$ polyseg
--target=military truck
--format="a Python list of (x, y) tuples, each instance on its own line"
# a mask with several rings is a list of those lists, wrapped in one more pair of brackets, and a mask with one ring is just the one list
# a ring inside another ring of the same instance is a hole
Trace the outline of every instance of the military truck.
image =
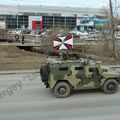
[(53, 92), (56, 97), (61, 98), (68, 97), (70, 94), (72, 90), (92, 89), (101, 89), (104, 93), (108, 94), (112, 94), (117, 92), (118, 88), (118, 86), (120, 83), (120, 74), (116, 71), (106, 66), (102, 66), (100, 62), (96, 62), (91, 59), (88, 57), (83, 58), (81, 57), (65, 59), (65, 57), (63, 58), (49, 58), (45, 61), (43, 65), (41, 65), (40, 71), (42, 83), (43, 81), (46, 87), (46, 88), (50, 88)]

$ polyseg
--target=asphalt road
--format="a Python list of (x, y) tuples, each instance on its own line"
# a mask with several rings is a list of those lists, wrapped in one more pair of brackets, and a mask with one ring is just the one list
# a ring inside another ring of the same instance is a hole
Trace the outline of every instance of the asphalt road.
[(55, 98), (51, 91), (50, 90), (45, 88), (45, 86), (41, 82), (39, 76), (34, 74), (14, 74), (10, 75), (0, 75), (0, 120), (120, 120), (120, 86), (118, 93), (111, 95), (106, 95), (100, 91), (98, 90), (77, 91), (73, 93), (70, 97), (63, 99)]

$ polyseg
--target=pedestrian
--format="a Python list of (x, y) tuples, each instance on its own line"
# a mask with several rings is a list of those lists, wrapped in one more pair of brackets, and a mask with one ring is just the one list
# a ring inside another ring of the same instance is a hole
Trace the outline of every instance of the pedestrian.
[(22, 37), (22, 44), (24, 44), (24, 39), (25, 39), (23, 34)]

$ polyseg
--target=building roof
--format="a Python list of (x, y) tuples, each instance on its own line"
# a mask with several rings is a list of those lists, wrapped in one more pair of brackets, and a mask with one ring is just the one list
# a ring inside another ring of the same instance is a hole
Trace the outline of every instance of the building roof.
[(54, 15), (69, 16), (78, 16), (78, 17), (90, 15), (89, 16), (99, 15), (103, 15), (104, 14), (100, 8), (96, 8), (80, 7), (66, 7), (50, 6), (33, 6), (17, 5), (0, 5), (0, 14), (42, 14), (40, 13), (45, 14), (47, 14), (53, 16), (54, 13)]

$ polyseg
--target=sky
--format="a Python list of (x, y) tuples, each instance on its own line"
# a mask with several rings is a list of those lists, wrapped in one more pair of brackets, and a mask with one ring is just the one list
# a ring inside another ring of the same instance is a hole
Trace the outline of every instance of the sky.
[(71, 7), (71, 6), (75, 7), (79, 7), (83, 6), (88, 7), (99, 7), (108, 6), (108, 1), (110, 0), (0, 0), (0, 5), (5, 4), (16, 5), (20, 4), (18, 5), (48, 5), (52, 6), (50, 5), (55, 6), (66, 6)]

